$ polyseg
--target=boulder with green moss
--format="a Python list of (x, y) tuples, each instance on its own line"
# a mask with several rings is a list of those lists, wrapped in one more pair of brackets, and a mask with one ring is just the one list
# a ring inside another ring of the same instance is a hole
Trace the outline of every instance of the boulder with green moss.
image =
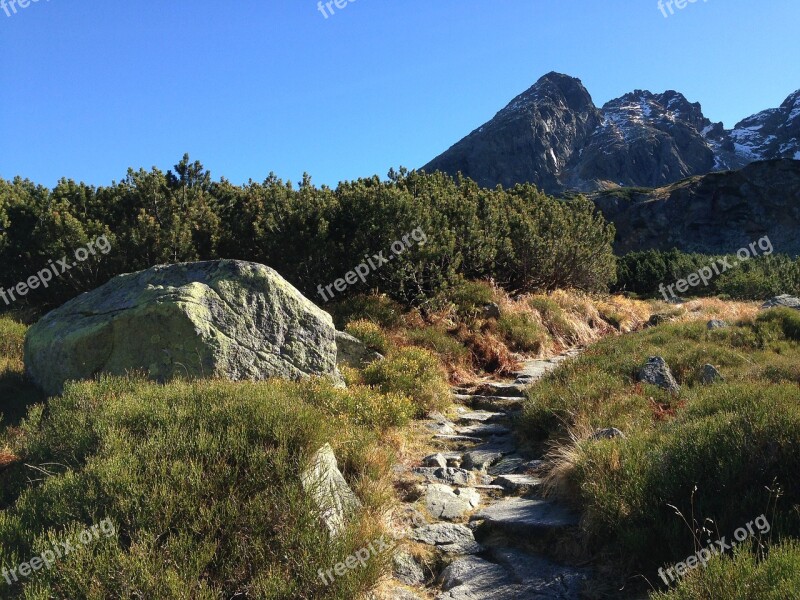
[(331, 317), (310, 301), (272, 269), (259, 264), (232, 260), (214, 261), (157, 266), (140, 272), (118, 276), (99, 288), (75, 298), (47, 315), (29, 329), (25, 343), (25, 368), (36, 384), (48, 393), (60, 393), (66, 381), (86, 379), (104, 373), (121, 375), (140, 371), (153, 380), (164, 381), (177, 377), (219, 377), (234, 380), (261, 380), (275, 377), (295, 379), (313, 375), (340, 378), (336, 365), (336, 333)]

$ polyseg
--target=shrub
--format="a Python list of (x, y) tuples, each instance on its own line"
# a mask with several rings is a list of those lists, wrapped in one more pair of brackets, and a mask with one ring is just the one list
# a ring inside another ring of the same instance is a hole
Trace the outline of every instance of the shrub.
[(376, 387), (386, 394), (399, 394), (409, 397), (415, 406), (417, 416), (422, 416), (432, 411), (445, 409), (450, 403), (450, 391), (438, 360), (430, 351), (420, 348), (404, 348), (396, 351), (385, 360), (374, 362), (365, 369), (363, 375), (365, 383)]
[(554, 337), (563, 339), (569, 342), (573, 341), (576, 332), (567, 319), (562, 308), (553, 300), (544, 296), (538, 296), (530, 299), (529, 305), (541, 315), (542, 322)]
[(407, 339), (413, 344), (432, 351), (438, 355), (445, 364), (454, 365), (464, 364), (468, 361), (470, 354), (469, 350), (457, 339), (452, 336), (445, 330), (438, 326), (430, 326), (419, 329), (411, 329), (406, 332)]
[(388, 338), (378, 325), (370, 321), (362, 319), (348, 323), (345, 331), (357, 338), (361, 341), (369, 348), (384, 355), (388, 353), (390, 347)]
[(385, 328), (391, 328), (401, 325), (403, 308), (397, 303), (383, 295), (371, 295), (359, 294), (336, 303), (325, 305), (325, 309), (332, 315), (337, 329), (344, 329), (349, 322), (356, 319), (371, 321)]
[(540, 352), (547, 340), (547, 336), (541, 325), (530, 315), (525, 313), (502, 314), (497, 323), (497, 330), (512, 349), (519, 352)]
[(445, 298), (454, 305), (458, 315), (466, 317), (475, 316), (482, 307), (492, 302), (494, 298), (494, 290), (489, 283), (481, 281), (461, 281), (445, 294)]
[(755, 321), (758, 323), (774, 323), (778, 325), (786, 338), (796, 341), (800, 341), (800, 311), (788, 308), (775, 308), (760, 314)]
[[(22, 465), (1, 474), (3, 490), (14, 489), (13, 499), (0, 513), (0, 563), (13, 566), (36, 555), (48, 540), (63, 539), (106, 518), (116, 525), (117, 534), (97, 541), (13, 586), (14, 597), (58, 598), (228, 598), (242, 595), (261, 598), (344, 599), (356, 598), (372, 588), (385, 571), (389, 557), (378, 557), (325, 587), (316, 570), (327, 569), (381, 535), (368, 515), (386, 505), (384, 476), (391, 462), (371, 431), (353, 424), (344, 414), (337, 417), (304, 401), (312, 385), (286, 382), (238, 383), (218, 381), (180, 382), (158, 385), (137, 379), (104, 378), (97, 382), (68, 385), (63, 397), (51, 399), (46, 412), (39, 406), (31, 410), (14, 450), (28, 465), (44, 465), (48, 477), (28, 477), (32, 471)], [(299, 476), (314, 452), (328, 441), (335, 447), (339, 465), (366, 507), (341, 536), (331, 540), (309, 495), (302, 490)]]

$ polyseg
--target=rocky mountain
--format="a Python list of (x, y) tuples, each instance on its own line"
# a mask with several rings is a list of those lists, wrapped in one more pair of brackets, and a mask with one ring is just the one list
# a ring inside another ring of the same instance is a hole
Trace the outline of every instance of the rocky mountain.
[(692, 176), (723, 170), (736, 169), (757, 160), (780, 158), (800, 159), (800, 90), (791, 95), (779, 108), (767, 110), (745, 119), (729, 130), (705, 117), (699, 103), (691, 103), (680, 93), (673, 91), (656, 94), (642, 90), (631, 92), (598, 108), (579, 79), (556, 73), (548, 73), (528, 90), (517, 97), (492, 119), (423, 167), (425, 171), (439, 170), (455, 175), (458, 171), (486, 186), (531, 182), (550, 193), (560, 193), (568, 190), (591, 191), (622, 186), (658, 187)]
[(800, 237), (796, 234), (800, 228), (800, 161), (783, 159), (754, 162), (736, 171), (717, 172), (689, 178), (680, 182), (651, 190), (620, 189), (595, 192), (589, 195), (608, 221), (612, 221), (617, 228), (616, 251), (621, 254), (637, 250), (678, 248), (688, 252), (714, 253), (733, 253), (768, 235), (776, 253), (800, 256)]

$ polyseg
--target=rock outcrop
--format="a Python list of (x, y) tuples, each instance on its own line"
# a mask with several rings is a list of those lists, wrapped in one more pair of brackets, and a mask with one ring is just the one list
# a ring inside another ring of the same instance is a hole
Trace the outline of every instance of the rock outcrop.
[(297, 379), (313, 375), (340, 378), (336, 365), (336, 332), (330, 315), (316, 306), (273, 270), (260, 264), (228, 260), (157, 266), (140, 272), (118, 276), (99, 288), (78, 297), (49, 313), (28, 330), (25, 345), (25, 366), (33, 381), (47, 393), (61, 393), (65, 381), (87, 379), (103, 373), (118, 375), (139, 371), (155, 381), (166, 381), (175, 377), (221, 377), (233, 380), (262, 380), (274, 377)]
[(338, 536), (344, 531), (349, 521), (362, 505), (349, 486), (338, 468), (338, 464), (332, 447), (327, 443), (315, 453), (307, 470), (302, 473), (301, 480), (303, 488), (313, 499), (318, 509), (320, 518), (332, 537)]

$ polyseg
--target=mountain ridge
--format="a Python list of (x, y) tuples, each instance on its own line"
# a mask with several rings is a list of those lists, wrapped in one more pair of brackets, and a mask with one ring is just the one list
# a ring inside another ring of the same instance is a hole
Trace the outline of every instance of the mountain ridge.
[(500, 184), (507, 187), (520, 183), (533, 183), (548, 193), (571, 191), (589, 192), (617, 187), (660, 187), (692, 176), (740, 168), (755, 161), (782, 158), (800, 159), (800, 89), (794, 92), (778, 107), (765, 110), (745, 118), (729, 130), (707, 118), (698, 102), (691, 103), (681, 92), (673, 90), (657, 93), (638, 89), (611, 100), (598, 108), (580, 79), (550, 71), (500, 110), (494, 117), (470, 133), (423, 167), (427, 172), (439, 170), (455, 176), (459, 171), (487, 188)]

